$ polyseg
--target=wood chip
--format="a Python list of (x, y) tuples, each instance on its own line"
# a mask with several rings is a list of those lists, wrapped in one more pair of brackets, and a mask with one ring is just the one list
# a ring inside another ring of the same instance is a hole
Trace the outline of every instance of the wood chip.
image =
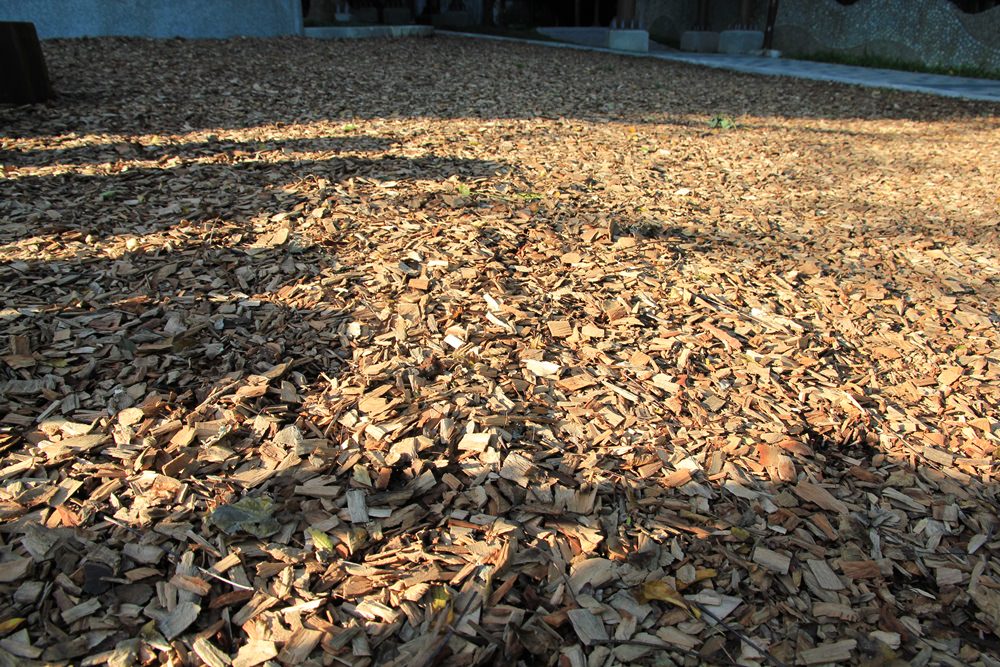
[(9, 583), (16, 582), (25, 577), (28, 573), (32, 563), (32, 558), (15, 558), (8, 561), (0, 562), (0, 583)]
[(798, 664), (804, 665), (827, 664), (842, 664), (851, 660), (853, 651), (857, 648), (857, 640), (849, 639), (821, 644), (814, 648), (801, 651), (798, 658)]
[(306, 628), (298, 628), (285, 644), (277, 657), (278, 661), (285, 665), (298, 665), (305, 661), (323, 638), (325, 633), (323, 631)]
[(192, 647), (195, 653), (204, 663), (210, 667), (224, 667), (233, 664), (229, 657), (204, 637), (199, 637), (193, 642)]
[(492, 439), (492, 435), (488, 433), (469, 433), (462, 438), (458, 445), (458, 450), (484, 452), (490, 444)]
[(511, 481), (522, 487), (527, 487), (533, 470), (534, 466), (531, 460), (517, 453), (511, 453), (505, 457), (503, 464), (499, 472), (500, 477)]
[(232, 667), (254, 667), (278, 656), (278, 651), (274, 642), (266, 640), (252, 640), (240, 648), (232, 662)]
[(849, 511), (847, 505), (836, 498), (826, 489), (816, 484), (803, 481), (796, 485), (793, 490), (802, 500), (816, 504), (823, 509), (840, 513), (846, 513)]
[(164, 615), (158, 624), (160, 630), (167, 639), (170, 640), (178, 636), (196, 621), (201, 611), (201, 606), (192, 602), (187, 601), (179, 603), (171, 612)]
[(68, 624), (72, 624), (76, 621), (91, 615), (98, 611), (102, 606), (100, 600), (93, 598), (76, 605), (62, 612), (63, 621)]
[(604, 558), (591, 558), (581, 561), (572, 567), (569, 582), (570, 586), (574, 592), (578, 592), (586, 586), (597, 588), (611, 581), (615, 574), (616, 568), (613, 562)]
[(815, 576), (818, 583), (823, 589), (834, 591), (842, 590), (846, 587), (827, 562), (823, 560), (807, 559), (806, 563), (811, 573)]
[(352, 523), (366, 523), (370, 520), (366, 500), (366, 492), (361, 489), (353, 489), (348, 491), (346, 495), (349, 514)]
[(589, 646), (596, 642), (603, 642), (609, 639), (607, 631), (604, 624), (599, 618), (589, 611), (585, 609), (576, 609), (566, 612), (578, 637), (583, 644)]
[(791, 558), (788, 556), (763, 547), (756, 547), (753, 553), (753, 561), (779, 574), (788, 574), (791, 562)]
[(565, 338), (572, 335), (572, 327), (568, 321), (562, 320), (556, 320), (547, 322), (550, 334), (556, 338)]

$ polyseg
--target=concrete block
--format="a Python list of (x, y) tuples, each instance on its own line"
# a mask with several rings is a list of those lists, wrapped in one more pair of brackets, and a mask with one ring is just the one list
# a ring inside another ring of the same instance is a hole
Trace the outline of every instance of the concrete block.
[(692, 52), (713, 53), (717, 52), (719, 47), (719, 33), (712, 31), (686, 31), (681, 35), (680, 46), (680, 50)]
[(649, 36), (648, 31), (644, 30), (624, 29), (611, 29), (608, 34), (608, 48), (616, 50), (635, 52), (648, 52), (649, 48)]
[(764, 35), (763, 31), (741, 30), (726, 30), (719, 34), (718, 52), (729, 54), (746, 54), (759, 52), (763, 47)]

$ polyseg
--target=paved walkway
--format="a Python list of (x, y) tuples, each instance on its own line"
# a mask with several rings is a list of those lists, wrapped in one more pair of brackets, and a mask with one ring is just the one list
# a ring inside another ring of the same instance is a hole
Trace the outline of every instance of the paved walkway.
[(700, 54), (671, 51), (657, 51), (650, 54), (658, 58), (748, 73), (784, 76), (824, 81), (830, 81), (879, 88), (885, 88), (967, 99), (1000, 102), (1000, 80), (981, 79), (873, 68), (781, 58), (716, 54)]
[(532, 40), (439, 30), (438, 34), (529, 43), (553, 47), (604, 52), (641, 57), (650, 57), (748, 73), (792, 77), (914, 92), (957, 98), (995, 102), (1000, 103), (1000, 80), (980, 79), (872, 68), (781, 58), (736, 55), (692, 53), (676, 51), (652, 44), (649, 54), (626, 53), (596, 46)]

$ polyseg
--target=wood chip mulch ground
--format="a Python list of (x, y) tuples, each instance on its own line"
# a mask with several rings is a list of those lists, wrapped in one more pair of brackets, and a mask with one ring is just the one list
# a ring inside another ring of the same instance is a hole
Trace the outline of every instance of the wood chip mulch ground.
[(48, 105), (0, 108), (0, 665), (561, 665), (1000, 665), (1000, 574), (997, 491), (1000, 433), (1000, 122), (996, 105), (706, 70), (650, 60), (440, 37), (432, 40), (375, 42), (79, 40), (44, 44), (59, 99)]

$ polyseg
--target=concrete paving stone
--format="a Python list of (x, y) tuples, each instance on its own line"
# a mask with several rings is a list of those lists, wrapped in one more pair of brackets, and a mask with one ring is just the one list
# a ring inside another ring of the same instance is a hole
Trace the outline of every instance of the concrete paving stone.
[(644, 53), (649, 51), (649, 36), (647, 31), (643, 30), (619, 29), (609, 30), (607, 46), (613, 50), (618, 50)]
[(764, 40), (764, 33), (761, 31), (745, 30), (727, 30), (719, 33), (718, 50), (720, 53), (731, 54), (749, 54), (762, 49)]
[(681, 35), (680, 46), (680, 50), (688, 52), (714, 53), (718, 51), (719, 47), (719, 33), (712, 31), (686, 31)]

